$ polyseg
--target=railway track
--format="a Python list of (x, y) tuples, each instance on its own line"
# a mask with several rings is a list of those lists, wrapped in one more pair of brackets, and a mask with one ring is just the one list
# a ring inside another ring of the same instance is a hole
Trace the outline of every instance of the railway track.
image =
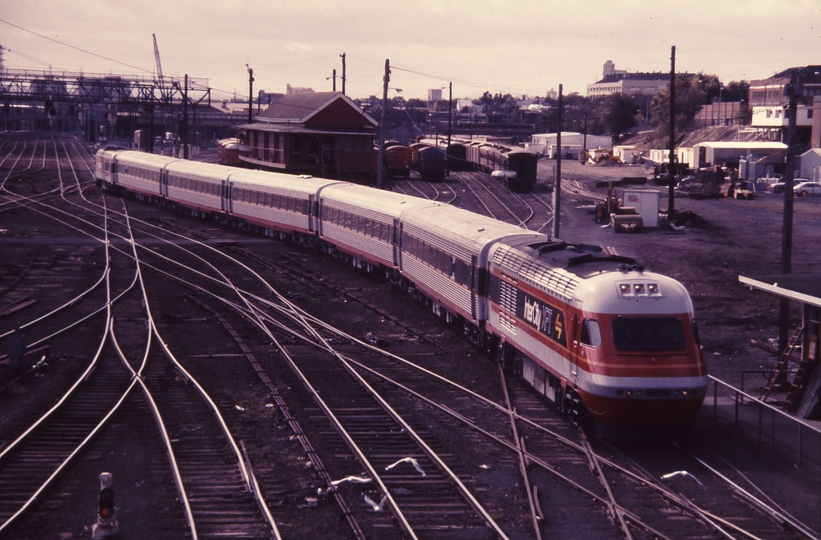
[[(233, 518), (244, 537), (269, 537), (273, 534), (249, 486), (256, 477), (262, 500), (268, 501), (274, 523), (286, 525), (287, 537), (309, 537), (324, 526), (327, 537), (394, 538), (401, 534), (430, 538), (561, 537), (565, 530), (577, 537), (618, 538), (780, 538), (813, 537), (745, 496), (675, 446), (655, 446), (653, 459), (584, 439), (573, 425), (506, 373), (508, 405), (495, 363), (458, 352), (443, 341), (450, 331), (413, 327), (377, 299), (384, 291), (367, 280), (329, 288), (329, 278), (313, 278), (271, 247), (270, 241), (209, 229), (206, 240), (174, 226), (181, 220), (127, 201), (128, 206), (154, 219), (133, 224), (136, 246), (131, 246), (124, 216), (112, 217), (112, 263), (120, 292), (135, 266), (128, 252), (139, 253), (148, 302), (130, 293), (117, 301), (110, 321), (123, 356), (135, 372), (146, 354), (145, 389), (134, 392), (99, 434), (90, 455), (104, 456), (118, 438), (140, 433), (154, 441), (146, 448), (164, 502), (179, 493), (169, 473), (177, 459), (185, 494), (192, 494), (191, 516), (203, 537), (219, 533)], [(95, 205), (76, 196), (88, 188), (80, 160), (61, 168), (63, 190), (71, 202), (58, 209), (83, 216), (71, 225), (93, 232), (104, 221)], [(347, 335), (274, 298), (283, 289), (323, 307), (326, 315), (348, 304), (340, 313), (357, 314)], [(410, 436), (411, 427), (495, 520), (501, 533), (486, 523), (455, 483)], [(159, 512), (156, 537), (178, 538), (190, 520), (182, 510)], [(166, 419), (168, 445), (162, 445), (149, 408), (149, 393)], [(133, 380), (124, 363), (107, 350), (107, 370), (126, 381)], [(57, 478), (61, 492), (76, 493), (79, 485), (70, 467)], [(299, 263), (329, 269), (338, 265), (311, 253), (298, 252)], [(158, 317), (150, 354), (146, 355), (147, 319), (145, 302)], [(14, 212), (44, 210), (51, 202), (15, 201)], [(214, 425), (218, 410), (236, 443), (236, 451)], [(231, 490), (231, 506), (214, 507), (214, 492)], [(204, 407), (192, 379), (199, 380), (215, 406)], [(349, 304), (362, 300), (376, 307), (365, 317)], [(30, 257), (32, 271), (47, 261), (43, 251)], [(11, 534), (21, 537), (32, 522), (25, 517)], [(387, 416), (374, 400), (378, 394), (398, 418)], [(61, 496), (44, 491), (41, 504), (53, 504)], [(274, 463), (270, 448), (294, 459)], [(162, 342), (181, 365), (176, 368), (160, 348)], [(308, 385), (295, 375), (285, 354), (306, 378)], [(341, 420), (335, 428), (324, 411), (325, 407)], [(92, 319), (80, 326), (94, 327), (99, 341), (102, 332)], [(372, 331), (372, 344), (363, 338), (362, 324)], [(347, 431), (362, 457), (341, 437)], [(349, 477), (369, 479), (366, 483), (338, 482)], [(167, 294), (185, 280), (184, 293)], [(26, 292), (42, 299), (44, 288)], [(215, 330), (214, 316), (228, 323)], [(18, 162), (28, 162), (34, 144)], [(17, 286), (30, 284), (31, 270)], [(660, 478), (683, 469), (690, 474)], [(424, 476), (405, 458), (414, 458)], [(402, 532), (404, 516), (412, 533)], [(72, 289), (88, 289), (87, 279)], [(0, 482), (6, 477), (0, 457)], [(16, 312), (26, 315), (36, 304)], [(221, 456), (220, 464), (203, 465)], [(90, 272), (99, 280), (100, 267)]]

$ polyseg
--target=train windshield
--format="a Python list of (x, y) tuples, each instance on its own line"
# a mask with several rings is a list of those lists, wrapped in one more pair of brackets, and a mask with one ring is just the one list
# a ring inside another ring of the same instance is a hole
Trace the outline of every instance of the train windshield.
[(679, 319), (671, 318), (617, 318), (612, 321), (612, 327), (615, 345), (617, 349), (625, 351), (677, 351), (684, 350), (686, 346), (684, 327)]

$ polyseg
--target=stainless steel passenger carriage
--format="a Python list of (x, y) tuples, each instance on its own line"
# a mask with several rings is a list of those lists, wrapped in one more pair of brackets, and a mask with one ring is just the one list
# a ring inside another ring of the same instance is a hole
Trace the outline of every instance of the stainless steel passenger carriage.
[(173, 158), (133, 151), (120, 151), (105, 152), (98, 161), (104, 163), (109, 160), (111, 171), (109, 175), (110, 184), (135, 193), (152, 197), (164, 197), (163, 186), (165, 175), (165, 169), (168, 164), (179, 160)]
[(402, 249), (402, 273), (419, 287), (435, 303), (475, 324), (487, 318), (485, 302), (479, 298), (485, 293), (480, 288), (487, 262), (488, 251), (492, 244), (503, 239), (532, 239), (536, 241), (544, 239), (543, 235), (451, 206), (438, 204), (416, 208), (402, 213), (401, 245)]
[(166, 165), (166, 181), (163, 195), (186, 207), (208, 213), (224, 213), (226, 209), (223, 199), (224, 188), (230, 175), (239, 169), (224, 166), (186, 160), (176, 160)]
[(228, 210), (231, 215), (243, 219), (250, 224), (265, 228), (267, 234), (272, 235), (267, 231), (277, 231), (281, 233), (316, 235), (318, 231), (318, 195), (324, 188), (338, 184), (347, 185), (343, 182), (333, 180), (251, 170), (237, 169), (230, 176), (228, 190), (230, 197)]
[(350, 184), (340, 184), (323, 189), (320, 194), (321, 220), (320, 237), (327, 242), (333, 244), (366, 264), (398, 269), (400, 262), (396, 240), (397, 236), (396, 232), (401, 214), (409, 209), (433, 205), (430, 201), (401, 194)]

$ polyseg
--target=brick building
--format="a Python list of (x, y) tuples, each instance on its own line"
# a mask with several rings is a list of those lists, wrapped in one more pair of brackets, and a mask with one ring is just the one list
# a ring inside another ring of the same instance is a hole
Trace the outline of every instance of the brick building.
[(376, 162), (374, 144), (377, 122), (367, 115), (351, 100), (340, 92), (289, 93), (255, 117), (254, 123), (241, 126), (252, 149), (250, 156), (240, 158), (252, 167), (259, 169), (368, 183), (372, 182), (376, 172)]

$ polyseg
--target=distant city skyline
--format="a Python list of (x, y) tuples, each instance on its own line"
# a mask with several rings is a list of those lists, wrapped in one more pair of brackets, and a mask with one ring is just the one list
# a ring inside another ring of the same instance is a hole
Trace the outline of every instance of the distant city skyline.
[(541, 97), (562, 85), (564, 94), (586, 94), (586, 86), (601, 79), (603, 63), (610, 59), (618, 70), (633, 72), (669, 72), (671, 46), (676, 45), (676, 71), (715, 74), (725, 83), (764, 78), (793, 66), (821, 64), (821, 8), (818, 3), (802, 0), (783, 2), (764, 0), (655, 2), (631, 0), (616, 3), (599, 0), (522, 2), (512, 4), (497, 0), (452, 1), (430, 4), (369, 0), (343, 4), (324, 0), (282, 1), (175, 1), (141, 4), (88, 0), (79, 6), (67, 0), (23, 0), (0, 7), (0, 43), (6, 50), (3, 63), (8, 68), (152, 76), (156, 70), (152, 34), (156, 34), (164, 76), (208, 78), (214, 100), (248, 96), (248, 67), (254, 70), (254, 92), (284, 93), (287, 84), (326, 92), (333, 88), (332, 73), (337, 71), (337, 90), (342, 89), (342, 53), (346, 54), (346, 93), (353, 98), (381, 97), (385, 58), (391, 63), (390, 95), (426, 100), (429, 89), (453, 87), (453, 98), (478, 97), (484, 92)]

